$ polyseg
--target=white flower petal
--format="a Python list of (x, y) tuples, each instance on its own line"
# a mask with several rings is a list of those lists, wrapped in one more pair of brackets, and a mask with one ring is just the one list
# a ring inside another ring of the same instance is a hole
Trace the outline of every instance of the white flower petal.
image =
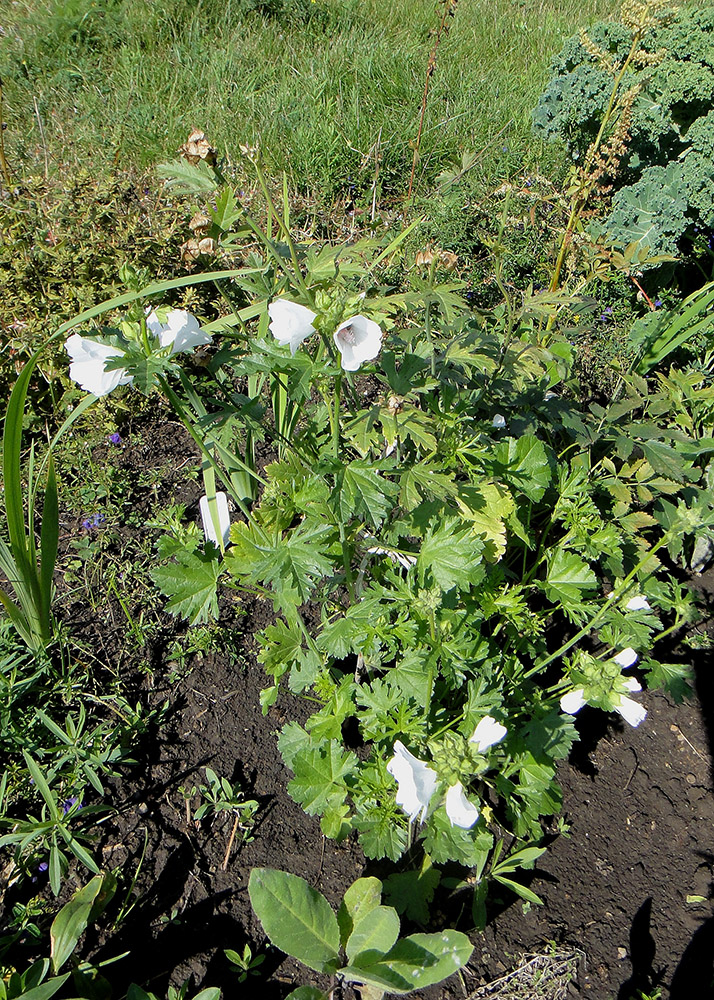
[(382, 338), (382, 332), (378, 324), (362, 315), (356, 315), (340, 325), (334, 334), (334, 341), (341, 355), (341, 367), (346, 371), (357, 371), (363, 363), (377, 357), (381, 348)]
[(641, 691), (642, 688), (639, 682), (634, 678), (627, 678), (623, 680), (623, 684), (626, 690), (632, 693)]
[(168, 311), (165, 324), (161, 323), (155, 311), (150, 313), (146, 321), (148, 329), (158, 339), (160, 348), (170, 346), (172, 354), (192, 350), (196, 347), (211, 343), (211, 336), (201, 329), (196, 317), (184, 310), (173, 309)]
[(447, 790), (445, 798), (446, 813), (453, 827), (455, 825), (464, 829), (470, 829), (476, 822), (480, 814), (479, 809), (467, 799), (461, 783), (458, 782)]
[(435, 771), (408, 751), (399, 740), (394, 743), (394, 755), (387, 765), (387, 769), (398, 782), (396, 801), (412, 822), (419, 814), (421, 821), (425, 818), (429, 803), (435, 791), (438, 779)]
[(621, 695), (619, 704), (615, 709), (630, 726), (637, 727), (647, 717), (647, 711), (640, 704), (624, 695)]
[(301, 343), (315, 332), (313, 324), (317, 314), (305, 306), (286, 299), (278, 299), (268, 305), (268, 310), (271, 322), (269, 327), (271, 332), (281, 346), (290, 345), (291, 355), (295, 354)]
[[(219, 524), (223, 546), (228, 545), (230, 530), (230, 516), (228, 508), (226, 494), (222, 492), (216, 492), (216, 498)], [(216, 546), (221, 547), (210, 510), (208, 498), (205, 494), (200, 501), (200, 510), (205, 538)]]
[(573, 715), (577, 713), (586, 703), (584, 696), (584, 688), (579, 688), (571, 691), (562, 696), (560, 700), (560, 704), (561, 710), (567, 714)]
[(642, 595), (638, 595), (631, 598), (626, 605), (626, 610), (633, 611), (651, 610), (650, 606), (646, 597)]
[(619, 652), (614, 658), (615, 663), (622, 668), (625, 669), (635, 664), (638, 659), (638, 655), (633, 648), (627, 647)]
[(492, 427), (495, 429), (504, 429), (506, 426), (506, 421), (505, 417), (501, 414), (495, 414), (492, 421)]
[(69, 370), (70, 378), (78, 383), (82, 389), (97, 396), (104, 396), (120, 385), (130, 384), (134, 377), (126, 373), (125, 369), (119, 368), (108, 371), (104, 370), (105, 362), (108, 358), (120, 356), (124, 353), (118, 348), (84, 338), (77, 334), (72, 334), (65, 343), (65, 347), (71, 359)]
[(480, 720), (469, 740), (470, 743), (476, 743), (478, 751), (482, 752), (503, 739), (507, 732), (507, 728), (497, 722), (491, 716), (486, 716)]

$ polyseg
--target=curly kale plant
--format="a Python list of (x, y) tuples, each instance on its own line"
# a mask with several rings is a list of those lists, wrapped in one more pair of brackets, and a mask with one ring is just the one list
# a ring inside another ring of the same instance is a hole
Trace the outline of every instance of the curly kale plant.
[[(622, 108), (622, 141), (603, 178), (615, 190), (611, 213), (596, 232), (622, 248), (635, 241), (651, 254), (682, 254), (684, 240), (693, 241), (697, 232), (710, 230), (714, 225), (714, 7), (705, 10), (680, 12), (673, 20), (648, 32), (627, 67), (619, 90), (625, 97)], [(534, 112), (534, 126), (546, 139), (563, 141), (576, 165), (583, 162), (599, 132), (613, 89), (613, 82), (624, 65), (632, 44), (632, 33), (623, 23), (598, 24), (586, 35), (570, 39), (552, 65), (553, 75)]]

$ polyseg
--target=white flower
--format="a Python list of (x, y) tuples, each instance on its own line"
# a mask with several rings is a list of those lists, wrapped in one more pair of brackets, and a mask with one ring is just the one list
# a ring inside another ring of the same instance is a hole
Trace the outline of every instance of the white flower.
[(295, 354), (297, 349), (303, 341), (315, 332), (313, 324), (317, 314), (305, 306), (286, 299), (278, 299), (268, 305), (268, 310), (271, 322), (269, 327), (271, 332), (281, 346), (290, 345), (291, 356)]
[(346, 371), (357, 371), (363, 363), (377, 357), (381, 348), (382, 332), (378, 324), (362, 315), (356, 315), (340, 325), (334, 334), (334, 341), (341, 355), (341, 368)]
[[(621, 695), (619, 702), (615, 707), (615, 711), (619, 713), (626, 722), (633, 727), (637, 727), (647, 717), (647, 710), (635, 701), (625, 695)], [(631, 685), (627, 685), (628, 689), (632, 691), (641, 690), (640, 685), (632, 678)]]
[(464, 829), (470, 829), (477, 821), (480, 813), (478, 808), (468, 800), (464, 792), (461, 782), (457, 782), (446, 791), (445, 804), (446, 812), (452, 826), (456, 825)]
[(398, 782), (396, 802), (407, 814), (411, 822), (419, 815), (422, 822), (425, 818), (429, 803), (436, 789), (438, 778), (435, 771), (408, 751), (399, 740), (394, 743), (394, 755), (387, 765), (387, 769)]
[(118, 348), (81, 337), (79, 334), (74, 334), (66, 340), (65, 347), (71, 359), (69, 371), (70, 377), (79, 384), (82, 389), (97, 396), (104, 396), (120, 385), (130, 384), (134, 379), (122, 367), (105, 372), (105, 361), (109, 358), (124, 355), (122, 351)]
[(168, 311), (165, 324), (161, 323), (155, 311), (150, 312), (146, 320), (147, 328), (158, 339), (160, 348), (171, 347), (171, 354), (192, 350), (196, 347), (211, 343), (211, 336), (203, 331), (200, 327), (197, 319), (185, 310), (173, 309)]
[[(219, 527), (223, 546), (228, 543), (230, 531), (230, 516), (228, 508), (226, 494), (222, 492), (216, 492), (215, 497), (217, 503)], [(202, 520), (204, 535), (208, 541), (212, 542), (216, 547), (220, 547), (219, 538), (211, 514), (208, 497), (204, 495), (200, 501), (200, 511)]]
[(507, 728), (503, 726), (490, 716), (486, 716), (480, 720), (468, 742), (471, 743), (476, 743), (478, 752), (482, 752), (503, 739), (507, 732)]
[(640, 611), (645, 610), (647, 611), (651, 610), (650, 606), (646, 597), (642, 595), (638, 595), (631, 598), (626, 605), (626, 610), (631, 611)]
[(492, 421), (492, 427), (495, 429), (504, 429), (506, 426), (506, 421), (505, 417), (501, 414), (495, 414)]
[(560, 704), (561, 710), (567, 714), (573, 715), (577, 713), (586, 703), (584, 696), (584, 688), (579, 688), (571, 691), (562, 696), (560, 700)]
[(638, 655), (633, 648), (627, 647), (619, 652), (614, 658), (615, 663), (623, 669), (630, 667), (636, 663), (638, 658)]

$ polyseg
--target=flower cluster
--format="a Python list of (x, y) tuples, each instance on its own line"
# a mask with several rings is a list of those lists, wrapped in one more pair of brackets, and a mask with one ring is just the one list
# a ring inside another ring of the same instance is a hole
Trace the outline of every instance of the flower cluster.
[[(84, 390), (98, 396), (105, 396), (118, 386), (130, 384), (134, 377), (121, 367), (105, 371), (105, 364), (108, 359), (121, 356), (125, 353), (120, 348), (74, 334), (67, 339), (65, 346), (71, 360), (69, 372), (71, 378)], [(150, 313), (146, 320), (147, 331), (153, 336), (156, 350), (170, 347), (170, 354), (188, 351), (211, 342), (211, 336), (201, 329), (196, 318), (184, 310), (173, 309), (168, 311), (165, 323), (161, 323), (155, 311)]]
[[(625, 694), (618, 694), (612, 708), (631, 726), (636, 727), (647, 717), (647, 710)], [(574, 715), (587, 703), (585, 688), (578, 687), (564, 694), (560, 700), (561, 710), (567, 714)], [(637, 663), (638, 655), (634, 649), (627, 647), (619, 652), (612, 660), (623, 669), (627, 669)], [(621, 680), (621, 688), (630, 693), (635, 693), (642, 690), (641, 686), (635, 678), (625, 678)], [(630, 610), (644, 610), (645, 604), (648, 610), (649, 605), (645, 597), (632, 599), (627, 606)]]
[[(377, 357), (381, 348), (382, 332), (378, 324), (362, 315), (356, 315), (342, 323), (334, 333), (333, 338), (341, 358), (341, 366), (343, 370), (352, 372), (358, 370), (362, 364)], [(305, 306), (286, 299), (277, 299), (268, 306), (271, 332), (281, 346), (289, 346), (293, 356), (304, 341), (315, 332), (314, 322), (318, 315)]]
[[(427, 764), (410, 753), (399, 740), (394, 743), (394, 755), (387, 764), (387, 769), (397, 782), (396, 802), (408, 816), (411, 823), (417, 818), (423, 823), (439, 783), (439, 777), (436, 771)], [(457, 781), (448, 787), (444, 797), (444, 804), (447, 816), (453, 826), (469, 829), (478, 821), (480, 809), (467, 798), (462, 783)], [(503, 739), (508, 729), (489, 716), (485, 716), (478, 724), (469, 740), (481, 754)]]

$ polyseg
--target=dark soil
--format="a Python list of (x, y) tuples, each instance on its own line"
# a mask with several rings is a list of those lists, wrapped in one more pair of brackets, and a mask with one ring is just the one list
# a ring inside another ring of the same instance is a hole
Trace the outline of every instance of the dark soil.
[[(192, 977), (194, 986), (221, 985), (225, 997), (260, 992), (264, 1000), (279, 1000), (301, 983), (316, 982), (313, 974), (271, 949), (258, 977), (240, 985), (222, 951), (226, 948), (266, 951), (264, 934), (250, 907), (246, 882), (254, 865), (281, 868), (304, 877), (335, 905), (349, 884), (365, 870), (365, 860), (355, 841), (338, 845), (321, 837), (318, 820), (305, 815), (286, 793), (290, 776), (277, 751), (276, 734), (286, 720), (308, 716), (309, 704), (285, 698), (264, 717), (257, 696), (267, 680), (255, 658), (254, 632), (273, 619), (270, 605), (233, 596), (222, 601), (222, 625), (231, 630), (228, 652), (195, 657), (189, 675), (170, 685), (161, 643), (141, 655), (156, 666), (152, 674), (131, 676), (132, 663), (121, 665), (126, 678), (153, 707), (169, 700), (168, 720), (142, 749), (142, 757), (111, 790), (118, 814), (102, 827), (104, 865), (137, 875), (135, 906), (113, 934), (86, 942), (96, 962), (130, 950), (131, 955), (109, 969), (116, 998), (134, 981), (162, 997), (167, 985)], [(568, 833), (557, 837), (540, 861), (531, 883), (546, 905), (529, 909), (513, 898), (493, 901), (493, 917), (484, 935), (473, 934), (475, 952), (465, 975), (424, 993), (429, 997), (461, 998), (516, 964), (522, 952), (546, 950), (550, 943), (581, 949), (585, 956), (570, 994), (599, 1000), (627, 1000), (659, 984), (670, 1000), (713, 996), (714, 919), (711, 912), (714, 816), (711, 762), (714, 704), (709, 653), (694, 654), (698, 689), (693, 701), (678, 705), (659, 692), (643, 695), (649, 716), (637, 730), (585, 709), (578, 718), (582, 739), (560, 771)], [(223, 864), (233, 817), (224, 814), (198, 828), (188, 816), (182, 789), (205, 781), (204, 765), (242, 785), (261, 804), (250, 842), (236, 842), (225, 870)], [(112, 460), (159, 467), (169, 458), (174, 470), (191, 454), (185, 439), (179, 448), (174, 424), (169, 432), (144, 435), (147, 444), (112, 456)], [(161, 490), (170, 499), (181, 482), (188, 517), (195, 517), (201, 488), (179, 472), (166, 476)], [(434, 922), (455, 923), (462, 911), (463, 899), (439, 899)], [(697, 585), (714, 589), (712, 572)], [(687, 896), (705, 897), (706, 902), (687, 902)]]

